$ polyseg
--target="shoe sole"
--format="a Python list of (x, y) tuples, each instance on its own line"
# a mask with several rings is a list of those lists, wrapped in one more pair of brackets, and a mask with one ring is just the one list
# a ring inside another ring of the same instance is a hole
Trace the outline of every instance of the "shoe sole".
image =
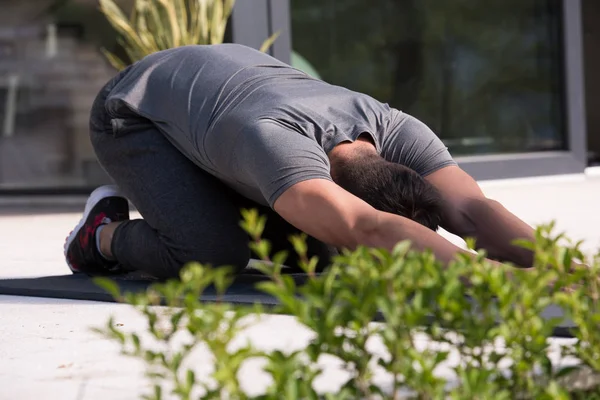
[(89, 214), (98, 202), (107, 197), (122, 197), (116, 186), (109, 185), (105, 186), (102, 186), (94, 190), (90, 195), (86, 203), (83, 215), (79, 222), (66, 238), (64, 246), (64, 254), (66, 262), (70, 270), (74, 273), (79, 273), (80, 271), (74, 268), (70, 263), (67, 256), (68, 250), (73, 241), (89, 216)]

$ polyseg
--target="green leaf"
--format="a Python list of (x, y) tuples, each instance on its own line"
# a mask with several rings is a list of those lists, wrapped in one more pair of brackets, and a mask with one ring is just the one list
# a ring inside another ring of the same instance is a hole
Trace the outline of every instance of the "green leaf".
[(191, 370), (187, 370), (186, 377), (186, 383), (188, 390), (191, 390), (193, 388), (196, 381), (195, 373), (194, 371), (190, 369)]
[(274, 272), (274, 269), (272, 265), (265, 264), (264, 262), (260, 262), (253, 264), (253, 268), (257, 269), (260, 272), (267, 276), (272, 277)]
[(564, 389), (559, 386), (557, 382), (553, 381), (548, 384), (545, 391), (548, 395), (549, 395), (552, 400), (570, 400), (571, 396)]
[(412, 244), (409, 240), (406, 240), (399, 242), (395, 245), (391, 254), (395, 257), (404, 257), (407, 255), (411, 248)]
[(162, 400), (162, 388), (160, 385), (156, 384), (154, 386), (154, 399), (157, 400)]
[(468, 249), (475, 250), (477, 247), (476, 242), (476, 238), (470, 237), (468, 237), (464, 239)]
[(140, 339), (138, 335), (134, 333), (134, 334), (131, 335), (132, 342), (137, 353), (138, 352), (141, 350), (141, 344)]
[(267, 220), (266, 216), (259, 216), (258, 210), (254, 209), (241, 209), (242, 217), (243, 217), (240, 225), (256, 242), (262, 236)]
[[(544, 354), (540, 358), (540, 365), (545, 375), (549, 377), (553, 375), (553, 367), (552, 362), (548, 356)], [(544, 344), (547, 338), (543, 338)]]
[(308, 263), (305, 267), (305, 271), (309, 277), (314, 278), (315, 276), (315, 272), (318, 265), (319, 259), (317, 256), (312, 256), (314, 257), (311, 257)]
[(288, 257), (288, 251), (283, 250), (278, 252), (272, 257), (272, 263), (275, 265), (285, 265), (285, 263)]
[(214, 271), (214, 284), (218, 295), (223, 295), (230, 286), (234, 279), (234, 277), (231, 272), (231, 268), (221, 267)]
[(302, 258), (306, 256), (307, 254), (307, 236), (305, 233), (301, 233), (303, 234), (292, 235), (288, 238), (293, 247), (297, 255), (301, 257)]
[(264, 52), (268, 51), (269, 49), (277, 39), (280, 35), (281, 31), (277, 31), (272, 35), (264, 41), (260, 47), (259, 51)]
[(122, 61), (119, 57), (105, 49), (106, 48), (101, 48), (100, 50), (101, 52), (106, 58), (113, 67), (119, 71), (121, 71), (125, 69), (127, 65), (124, 61)]
[(109, 294), (116, 300), (119, 301), (122, 297), (120, 289), (117, 283), (110, 279), (102, 277), (96, 277), (92, 279), (94, 283), (103, 289)]
[(131, 42), (133, 46), (139, 49), (144, 49), (145, 47), (140, 40), (136, 31), (122, 11), (112, 0), (99, 0), (101, 10), (108, 20), (111, 25), (124, 37)]
[(299, 393), (298, 387), (299, 381), (294, 379), (291, 379), (287, 381), (285, 396), (285, 400), (286, 399), (294, 400), (299, 398), (298, 395), (298, 391)]
[(535, 244), (528, 240), (521, 239), (517, 239), (512, 242), (513, 245), (526, 249), (534, 251), (535, 249)]
[(271, 245), (269, 241), (265, 240), (261, 240), (257, 242), (250, 243), (250, 249), (257, 255), (259, 259), (264, 260), (268, 260), (270, 255)]
[(155, 0), (161, 5), (162, 5), (167, 16), (167, 20), (169, 21), (169, 31), (171, 35), (171, 47), (178, 47), (182, 45), (182, 38), (180, 22), (178, 20), (174, 2), (171, 0)]

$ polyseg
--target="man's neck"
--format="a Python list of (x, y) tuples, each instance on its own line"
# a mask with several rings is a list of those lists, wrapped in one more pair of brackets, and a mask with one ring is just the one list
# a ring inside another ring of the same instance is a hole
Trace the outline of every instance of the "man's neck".
[(331, 150), (328, 154), (329, 158), (332, 162), (337, 159), (351, 159), (355, 157), (357, 152), (373, 152), (373, 154), (376, 154), (376, 148), (373, 142), (369, 137), (365, 135), (361, 135), (357, 140), (353, 142), (347, 141), (340, 143)]
[(327, 154), (331, 165), (331, 177), (335, 179), (336, 172), (339, 168), (343, 168), (344, 163), (350, 162), (354, 159), (358, 158), (362, 155), (370, 153), (377, 156), (376, 148), (371, 139), (367, 135), (363, 135), (353, 142), (347, 141), (339, 144)]

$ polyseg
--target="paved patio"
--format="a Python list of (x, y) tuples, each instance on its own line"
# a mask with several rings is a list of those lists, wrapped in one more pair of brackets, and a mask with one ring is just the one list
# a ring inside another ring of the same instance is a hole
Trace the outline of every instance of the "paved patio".
[[(129, 307), (121, 305), (78, 301), (0, 296), (0, 399), (36, 399), (41, 398), (118, 400), (137, 398), (146, 389), (142, 365), (133, 360), (120, 356), (116, 346), (92, 333), (89, 328), (103, 324), (111, 314), (128, 329), (140, 329), (143, 323)], [(29, 277), (64, 274), (69, 271), (63, 261), (62, 248), (64, 238), (78, 220), (80, 215), (75, 211), (83, 202), (78, 198), (63, 199), (61, 206), (33, 199), (0, 199), (0, 278)], [(534, 225), (555, 219), (559, 229), (567, 232), (571, 238), (586, 240), (585, 248), (591, 251), (600, 248), (600, 213), (598, 207), (600, 196), (600, 175), (593, 169), (584, 175), (504, 181), (482, 182), (486, 195), (500, 201), (527, 222)], [(247, 334), (258, 347), (292, 349), (305, 344), (310, 335), (289, 317), (279, 316), (268, 316)], [(251, 391), (260, 390), (267, 382), (255, 366), (249, 365), (244, 372), (244, 386)], [(344, 376), (333, 363), (328, 363), (326, 376), (319, 381), (319, 387), (335, 388)], [(205, 354), (198, 353), (192, 361), (204, 371), (211, 367)]]

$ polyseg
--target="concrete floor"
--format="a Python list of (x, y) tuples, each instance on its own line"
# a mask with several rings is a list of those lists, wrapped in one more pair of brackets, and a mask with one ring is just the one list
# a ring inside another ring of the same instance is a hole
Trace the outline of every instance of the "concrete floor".
[[(133, 360), (120, 356), (116, 346), (91, 332), (89, 327), (102, 325), (111, 314), (128, 329), (140, 329), (142, 325), (135, 312), (124, 305), (76, 301), (0, 296), (0, 399), (125, 399), (137, 398), (146, 389), (142, 365)], [(588, 175), (568, 176), (549, 178), (486, 182), (481, 183), (487, 195), (498, 200), (527, 222), (534, 225), (556, 220), (558, 229), (565, 231), (571, 238), (586, 240), (585, 248), (591, 251), (600, 248), (600, 213), (598, 207), (600, 196), (600, 178), (590, 171)], [(63, 261), (62, 248), (64, 238), (79, 219), (79, 214), (72, 212), (44, 212), (42, 207), (27, 199), (20, 199), (16, 205), (22, 210), (30, 202), (27, 212), (15, 212), (15, 199), (1, 199), (0, 204), (0, 278), (28, 277), (65, 274), (69, 271)], [(306, 343), (311, 335), (287, 316), (268, 316), (247, 333), (247, 337), (260, 348), (294, 349)], [(243, 378), (244, 387), (253, 392), (260, 390), (267, 382), (256, 366), (249, 365), (244, 371)], [(335, 388), (344, 377), (333, 361), (325, 362), (327, 374), (318, 382), (321, 389)], [(205, 372), (211, 367), (205, 353), (194, 354), (192, 362)]]

